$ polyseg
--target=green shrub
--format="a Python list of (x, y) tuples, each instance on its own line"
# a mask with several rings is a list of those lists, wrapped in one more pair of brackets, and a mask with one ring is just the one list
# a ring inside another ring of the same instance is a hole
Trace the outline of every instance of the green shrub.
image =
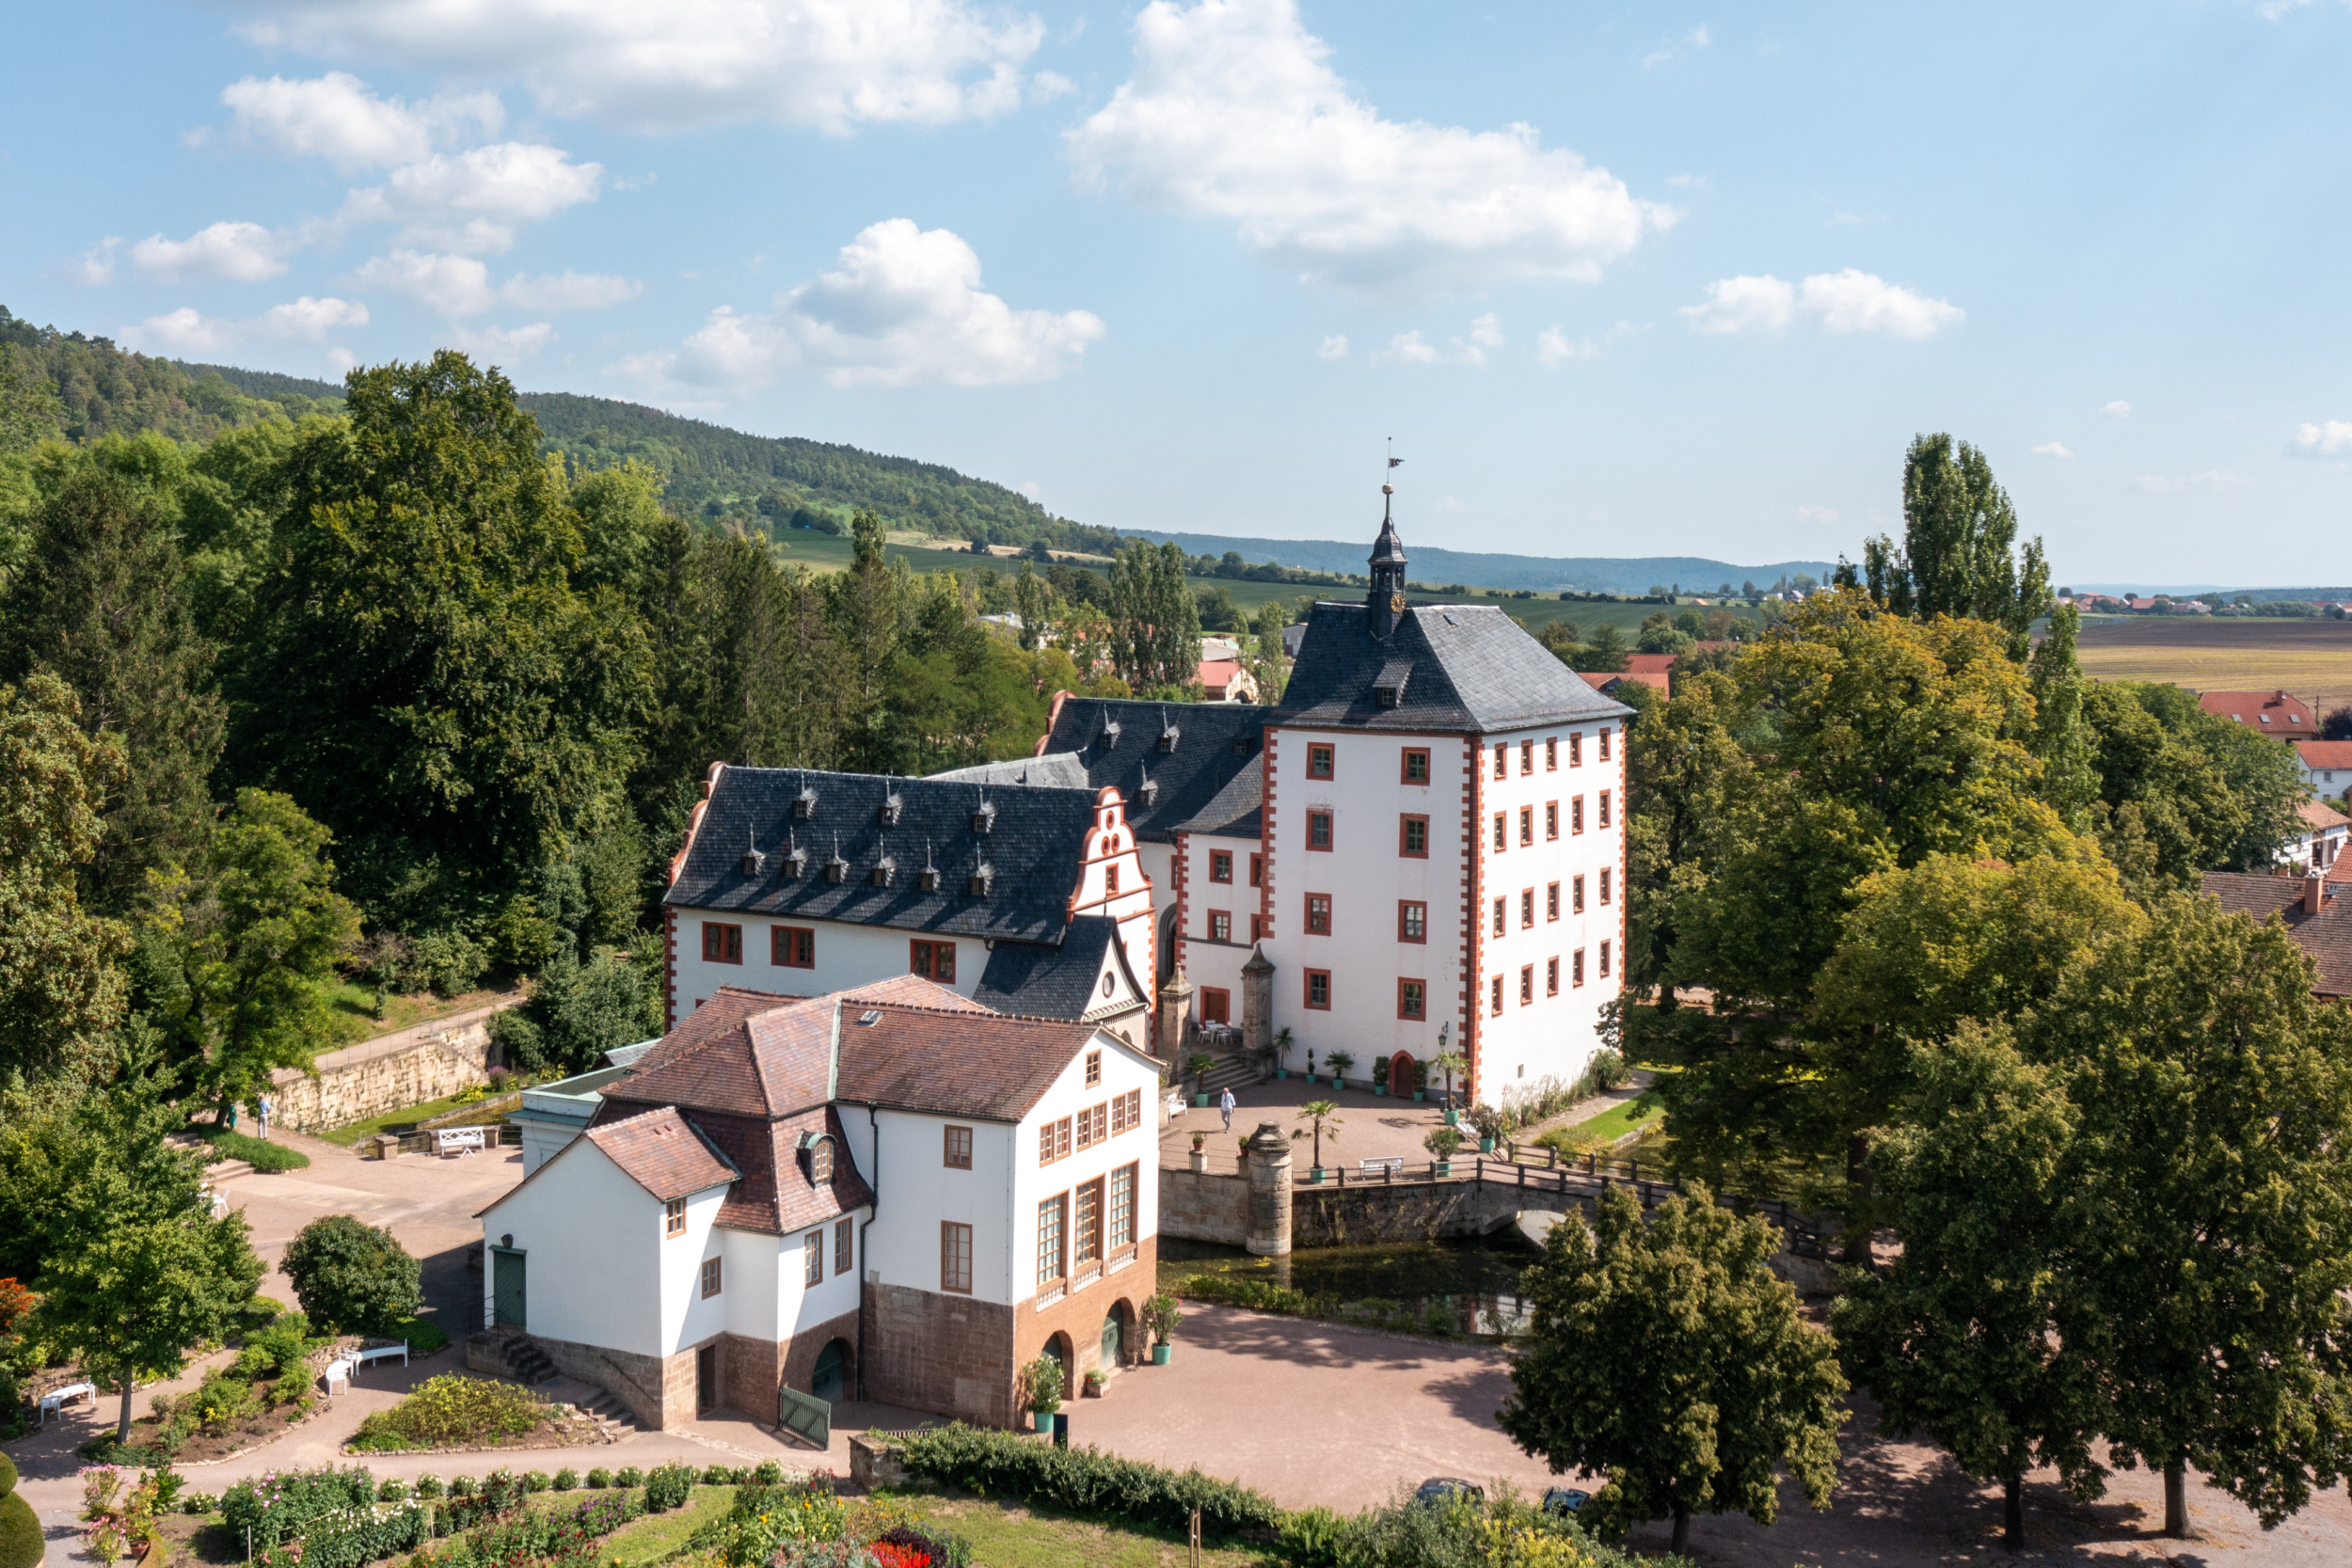
[(489, 957), (483, 945), (459, 929), (447, 928), (427, 932), (413, 942), (410, 972), (403, 977), (410, 983), (426, 986), (443, 997), (455, 996), (472, 989), (488, 966)]
[(433, 1322), (411, 1316), (403, 1318), (384, 1333), (383, 1338), (405, 1340), (408, 1343), (412, 1357), (429, 1356), (446, 1348), (450, 1342), (448, 1335)]
[(256, 1294), (239, 1306), (232, 1319), (231, 1332), (248, 1335), (272, 1322), (286, 1310), (285, 1306), (272, 1298)]
[(0, 1568), (39, 1568), (45, 1557), (45, 1535), (38, 1517), (28, 1501), (15, 1493), (18, 1473), (15, 1465), (5, 1452), (0, 1452)]
[(548, 1489), (551, 1483), (550, 1478), (544, 1472), (533, 1470), (525, 1473), (522, 1479), (525, 1491), (535, 1494)]
[(683, 1505), (690, 1497), (696, 1480), (696, 1471), (685, 1464), (675, 1463), (657, 1467), (645, 1479), (644, 1505), (648, 1513), (666, 1513)]
[(421, 1303), (420, 1265), (387, 1230), (369, 1226), (350, 1215), (331, 1215), (310, 1223), (291, 1243), (279, 1266), (294, 1283), (297, 1297), (311, 1320), (329, 1332), (383, 1335), (415, 1314)]
[(278, 1172), (306, 1168), (311, 1164), (306, 1154), (284, 1145), (265, 1141), (225, 1128), (198, 1130), (200, 1135), (221, 1158), (246, 1161), (257, 1171)]
[(814, 1543), (856, 1545), (844, 1540), (849, 1512), (833, 1491), (831, 1478), (801, 1477), (777, 1486), (746, 1485), (739, 1491), (726, 1516), (700, 1527), (688, 1540), (689, 1551), (716, 1556), (726, 1568), (762, 1568), (799, 1544)]
[(1293, 1568), (1337, 1568), (1344, 1527), (1343, 1520), (1328, 1508), (1317, 1507), (1285, 1514), (1277, 1529), (1278, 1541), (1283, 1560)]
[(474, 1478), (461, 1475), (453, 1479), (449, 1485), (449, 1495), (453, 1498), (470, 1498), (477, 1493), (477, 1483)]
[(299, 1538), (312, 1520), (366, 1507), (374, 1500), (374, 1482), (366, 1468), (326, 1468), (276, 1473), (234, 1484), (222, 1497), (220, 1510), (232, 1540), (243, 1541), (248, 1529), (255, 1552)]
[(371, 1414), (361, 1423), (351, 1446), (371, 1452), (487, 1444), (531, 1433), (547, 1418), (550, 1408), (524, 1387), (492, 1380), (443, 1373), (426, 1380), (392, 1409)]
[(622, 1488), (635, 1488), (644, 1483), (644, 1475), (637, 1466), (624, 1466), (614, 1477), (615, 1485)]
[(612, 1473), (604, 1466), (596, 1466), (589, 1471), (586, 1478), (586, 1486), (592, 1489), (602, 1490), (611, 1488), (613, 1484)]
[(1020, 1379), (1024, 1407), (1036, 1414), (1050, 1415), (1058, 1410), (1063, 1391), (1064, 1373), (1061, 1362), (1055, 1355), (1042, 1355), (1021, 1369)]
[(438, 1478), (430, 1474), (419, 1477), (415, 1484), (416, 1497), (425, 1499), (437, 1499), (444, 1495), (444, 1485)]
[(1315, 1310), (1315, 1301), (1305, 1291), (1278, 1286), (1267, 1280), (1216, 1275), (1194, 1275), (1179, 1287), (1178, 1293), (1186, 1297), (1276, 1313), (1309, 1315)]
[(407, 1497), (410, 1492), (407, 1484), (397, 1479), (388, 1479), (378, 1484), (377, 1498), (378, 1502), (398, 1502)]
[(783, 1468), (779, 1463), (771, 1459), (758, 1464), (753, 1470), (749, 1479), (753, 1484), (773, 1486), (781, 1483), (784, 1476)]
[(253, 1385), (224, 1368), (209, 1370), (199, 1387), (185, 1397), (174, 1413), (183, 1412), (208, 1433), (220, 1433), (236, 1420), (257, 1410), (259, 1403)]
[(580, 1484), (580, 1478), (577, 1471), (568, 1465), (555, 1473), (551, 1482), (552, 1489), (561, 1492), (575, 1490)]
[(286, 1540), (267, 1549), (256, 1547), (254, 1568), (354, 1568), (422, 1546), (426, 1543), (429, 1511), (421, 1503), (361, 1505), (310, 1520), (297, 1540)]
[(311, 1344), (308, 1316), (300, 1311), (277, 1315), (265, 1324), (248, 1331), (235, 1367), (241, 1375), (256, 1380), (265, 1376), (277, 1376), (304, 1367), (304, 1359)]
[(1047, 1504), (1068, 1512), (1109, 1514), (1172, 1530), (1184, 1530), (1193, 1509), (1200, 1510), (1204, 1529), (1222, 1535), (1277, 1527), (1283, 1513), (1262, 1493), (1189, 1469), (1183, 1473), (1090, 1449), (1067, 1449), (957, 1423), (907, 1437), (902, 1447), (909, 1471), (950, 1487)]
[(735, 1483), (736, 1474), (732, 1468), (719, 1465), (712, 1465), (706, 1467), (700, 1476), (700, 1483), (707, 1485), (730, 1485)]
[(190, 1492), (182, 1498), (181, 1506), (183, 1513), (195, 1516), (208, 1515), (217, 1511), (220, 1505), (220, 1499), (216, 1495), (200, 1492)]

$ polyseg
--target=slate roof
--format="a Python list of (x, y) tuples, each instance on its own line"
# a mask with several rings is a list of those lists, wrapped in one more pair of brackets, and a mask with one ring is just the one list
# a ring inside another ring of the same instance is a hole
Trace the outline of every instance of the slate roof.
[(665, 1106), (592, 1127), (584, 1135), (614, 1164), (658, 1199), (665, 1202), (737, 1181), (740, 1174), (675, 1107)]
[[(1392, 731), (1482, 733), (1630, 715), (1629, 709), (1597, 692), (1496, 607), (1413, 604), (1386, 641), (1373, 638), (1362, 601), (1315, 603), (1288, 686), (1269, 722)], [(1405, 678), (1400, 699), (1394, 706), (1381, 706), (1375, 687)]]
[[(1098, 1010), (1121, 1011), (1135, 1005), (1130, 1001), (1117, 1008), (1106, 1008), (1097, 985), (1106, 956), (1113, 951), (1125, 955), (1118, 940), (1118, 923), (1109, 915), (1081, 915), (1072, 922), (1067, 939), (1058, 946), (1024, 943), (998, 943), (991, 954), (972, 1001), (999, 1012), (1075, 1021)], [(1128, 974), (1136, 994), (1149, 996), (1138, 976)]]
[(2317, 914), (2305, 913), (2301, 906), (2305, 878), (2257, 874), (2208, 872), (2202, 876), (2202, 891), (2217, 897), (2225, 911), (2246, 914), (2260, 924), (2275, 913), (2282, 918), (2295, 942), (2312, 958), (2318, 969), (2316, 994), (2327, 997), (2352, 997), (2352, 900), (2333, 889)]
[(983, 764), (928, 776), (935, 780), (998, 784), (1032, 784), (1055, 787), (1085, 788), (1093, 786), (1083, 759), (1075, 753), (1052, 753)]
[[(1079, 876), (1085, 835), (1093, 825), (1096, 800), (1093, 789), (998, 786), (958, 781), (723, 766), (716, 769), (706, 809), (663, 900), (670, 906), (823, 920), (997, 940), (1059, 942)], [(968, 875), (983, 862), (994, 871), (986, 895), (967, 892)], [(837, 853), (848, 864), (840, 882), (827, 881), (822, 868)], [(792, 804), (805, 788), (816, 797), (809, 816), (795, 819)], [(935, 891), (923, 892), (919, 877), (928, 858), (940, 873)], [(874, 886), (872, 874), (886, 855), (895, 863), (888, 886)], [(992, 828), (983, 834), (974, 824), (983, 800), (995, 807)], [(754, 875), (740, 869), (747, 848), (765, 854), (764, 867)], [(787, 878), (789, 847), (806, 851), (802, 871)], [(896, 825), (882, 824), (884, 803), (895, 796), (900, 806)]]
[(1188, 819), (1176, 825), (1181, 831), (1216, 836), (1252, 839), (1263, 838), (1263, 768), (1253, 765), (1238, 770), (1223, 788)]
[[(1167, 842), (1219, 794), (1237, 773), (1257, 774), (1266, 710), (1253, 705), (1221, 703), (1174, 704), (1063, 695), (1058, 698), (1038, 761), (1072, 756), (1092, 787), (1116, 786), (1126, 802), (1126, 819), (1140, 840)], [(1171, 725), (1178, 731), (1172, 752), (1159, 749), (1162, 730)], [(1115, 739), (1105, 736), (1106, 724), (1120, 726)]]

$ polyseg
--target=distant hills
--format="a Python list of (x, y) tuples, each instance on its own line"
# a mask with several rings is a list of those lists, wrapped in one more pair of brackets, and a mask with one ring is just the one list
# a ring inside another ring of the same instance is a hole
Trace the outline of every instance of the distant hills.
[[(1637, 558), (1551, 558), (1504, 553), (1466, 552), (1416, 544), (1409, 529), (1403, 529), (1412, 580), (1436, 584), (1458, 583), (1504, 589), (1565, 590), (1642, 595), (1654, 585), (1678, 586), (1685, 594), (1711, 594), (1727, 582), (1737, 591), (1750, 581), (1764, 590), (1781, 578), (1804, 574), (1826, 582), (1835, 563), (1814, 561), (1789, 561), (1756, 565), (1739, 565), (1707, 558), (1677, 556)], [(1122, 530), (1126, 535), (1177, 543), (1190, 554), (1218, 556), (1233, 550), (1251, 562), (1267, 561), (1315, 571), (1362, 574), (1375, 528), (1368, 527), (1363, 538), (1352, 541), (1261, 539), (1143, 530)]]

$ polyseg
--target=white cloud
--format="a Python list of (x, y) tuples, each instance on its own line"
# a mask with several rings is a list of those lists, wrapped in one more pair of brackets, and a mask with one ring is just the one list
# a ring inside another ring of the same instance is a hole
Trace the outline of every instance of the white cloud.
[(1591, 340), (1571, 342), (1556, 324), (1539, 332), (1536, 342), (1536, 359), (1544, 369), (1553, 369), (1565, 363), (1597, 358), (1602, 351), (1598, 342)]
[(158, 349), (174, 354), (217, 353), (254, 339), (321, 342), (337, 327), (364, 325), (370, 317), (364, 305), (333, 297), (315, 298), (306, 295), (244, 321), (207, 317), (188, 307), (150, 318), (123, 334), (126, 342), (137, 349)]
[(1302, 27), (1293, 0), (1206, 0), (1189, 8), (1155, 0), (1136, 18), (1136, 71), (1105, 106), (1067, 135), (1068, 150), (1086, 182), (1101, 184), (1117, 169), (1134, 198), (1159, 210), (1236, 220), (1243, 244), (1310, 278), (1355, 288), (1470, 287), (1508, 278), (1551, 277), (1588, 280), (1677, 215), (1672, 209), (1634, 198), (1621, 181), (1564, 150), (1545, 150), (1532, 125), (1487, 132), (1388, 119), (1353, 96), (1327, 63), (1327, 46)]
[(1043, 40), (1043, 26), (1034, 16), (1000, 15), (962, 0), (673, 0), (659, 6), (637, 0), (239, 0), (253, 18), (241, 31), (257, 42), (330, 58), (393, 62), (470, 77), (516, 76), (551, 113), (642, 131), (760, 120), (845, 134), (862, 123), (943, 123), (1005, 112), (1022, 100), (1020, 68)]
[(159, 233), (138, 242), (130, 248), (133, 261), (142, 270), (170, 282), (189, 278), (255, 282), (284, 273), (289, 265), (282, 258), (300, 245), (299, 236), (242, 220), (214, 223), (183, 241), (167, 240)]
[(1794, 507), (1790, 515), (1797, 521), (1820, 523), (1833, 523), (1838, 520), (1839, 514), (1836, 510), (1823, 506), (1807, 504)]
[(1350, 351), (1349, 340), (1344, 334), (1327, 335), (1322, 341), (1317, 350), (1317, 357), (1327, 360), (1337, 360), (1348, 358)]
[(1488, 363), (1487, 350), (1502, 347), (1505, 341), (1496, 313), (1488, 312), (1471, 321), (1467, 338), (1454, 337), (1444, 348), (1428, 342), (1418, 329), (1396, 335), (1386, 349), (1376, 351), (1370, 356), (1373, 364), (1460, 364), (1481, 369)]
[(641, 282), (612, 275), (582, 274), (568, 270), (560, 275), (543, 274), (535, 277), (515, 277), (502, 286), (500, 296), (509, 304), (535, 310), (574, 310), (605, 309), (635, 297), (644, 290)]
[(2129, 418), (2133, 407), (2127, 401), (2116, 400), (2104, 404), (2100, 412), (2108, 417), (2121, 420)]
[(366, 261), (355, 275), (362, 284), (397, 293), (444, 316), (458, 317), (482, 313), (497, 304), (497, 293), (490, 282), (487, 265), (471, 257), (399, 249)]
[(478, 331), (457, 328), (450, 333), (451, 344), (476, 358), (495, 363), (513, 362), (531, 357), (543, 351), (555, 335), (552, 324), (541, 322), (516, 328), (488, 328)]
[(69, 275), (74, 282), (88, 286), (103, 285), (111, 281), (115, 264), (115, 251), (122, 243), (120, 236), (107, 236), (81, 254), (68, 268)]
[(411, 103), (375, 96), (361, 80), (335, 71), (320, 78), (302, 80), (244, 78), (224, 90), (221, 102), (232, 111), (238, 135), (245, 140), (286, 154), (323, 157), (343, 171), (419, 162), (430, 156), (437, 146), (478, 135), (495, 135), (504, 125), (504, 110), (495, 93), (453, 94)]
[(1035, 102), (1046, 102), (1076, 92), (1076, 84), (1059, 73), (1048, 71), (1036, 72), (1031, 78), (1032, 97)]
[(2332, 420), (2317, 423), (2305, 422), (2297, 426), (2287, 447), (2289, 455), (2306, 457), (2352, 457), (2352, 421)]
[(2312, 0), (2261, 0), (2255, 7), (2258, 15), (2268, 21), (2277, 21), (2292, 11), (2310, 5)]
[(2191, 475), (2174, 477), (2153, 476), (2141, 476), (2136, 482), (2137, 488), (2146, 493), (2158, 494), (2220, 490), (2243, 486), (2250, 483), (2245, 477), (2226, 470), (2213, 469)]
[(476, 148), (459, 154), (440, 154), (394, 169), (384, 184), (350, 192), (346, 215), (363, 221), (393, 221), (403, 224), (402, 236), (459, 252), (501, 251), (512, 246), (517, 223), (546, 218), (569, 207), (596, 199), (604, 166), (596, 163), (573, 164), (564, 150), (541, 144), (504, 142)]
[(1794, 285), (1771, 276), (1743, 275), (1708, 284), (1705, 302), (1681, 309), (1692, 331), (1709, 334), (1745, 334), (1776, 338), (1795, 324), (1807, 324), (1833, 334), (1878, 333), (1907, 340), (1923, 340), (1965, 319), (1962, 309), (1850, 267), (1840, 272), (1812, 275)]
[(1014, 310), (999, 296), (982, 291), (980, 261), (965, 240), (945, 229), (923, 231), (910, 219), (895, 218), (871, 225), (841, 250), (835, 269), (780, 296), (773, 315), (740, 314), (723, 307), (676, 353), (634, 356), (618, 368), (655, 382), (739, 388), (763, 385), (789, 367), (805, 363), (834, 386), (996, 386), (1050, 380), (1077, 368), (1087, 346), (1105, 331), (1101, 319), (1087, 311)]
[(1681, 57), (1692, 51), (1708, 47), (1711, 41), (1710, 30), (1706, 26), (1702, 25), (1669, 42), (1644, 57), (1641, 62), (1642, 68), (1646, 71)]
[(2034, 454), (2062, 459), (2072, 459), (2074, 454), (2060, 442), (2054, 441), (2030, 448)]
[(1670, 188), (1696, 190), (1703, 193), (1711, 189), (1711, 177), (1703, 174), (1678, 173), (1667, 177), (1665, 182)]

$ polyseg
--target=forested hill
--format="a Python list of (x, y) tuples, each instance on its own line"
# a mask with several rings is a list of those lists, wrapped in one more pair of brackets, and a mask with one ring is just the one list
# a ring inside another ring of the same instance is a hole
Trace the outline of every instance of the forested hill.
[[(1501, 589), (1577, 589), (1584, 592), (1640, 595), (1661, 584), (1689, 594), (1710, 594), (1726, 583), (1737, 590), (1751, 580), (1761, 589), (1802, 573), (1826, 582), (1835, 567), (1817, 561), (1790, 561), (1741, 566), (1710, 559), (1676, 556), (1642, 558), (1549, 558), (1516, 554), (1467, 552), (1436, 547), (1421, 541), (1438, 530), (1434, 521), (1416, 529), (1410, 521), (1399, 520), (1414, 581), (1432, 583), (1467, 583)], [(1122, 530), (1126, 535), (1179, 544), (1188, 554), (1218, 556), (1235, 550), (1249, 562), (1267, 561), (1317, 572), (1362, 574), (1377, 520), (1368, 520), (1361, 538), (1351, 540), (1274, 540), (1143, 530)]]

